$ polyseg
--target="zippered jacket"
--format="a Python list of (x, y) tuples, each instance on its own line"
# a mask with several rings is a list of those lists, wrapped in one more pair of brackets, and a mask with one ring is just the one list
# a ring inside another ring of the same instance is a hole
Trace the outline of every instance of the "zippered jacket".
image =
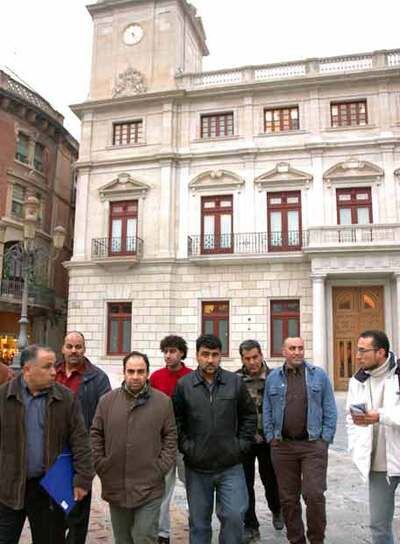
[[(305, 361), (305, 375), (307, 395), (307, 431), (309, 440), (315, 440), (322, 439), (328, 443), (333, 442), (337, 421), (337, 409), (331, 383), (327, 374), (323, 369)], [(263, 414), (264, 432), (266, 441), (270, 442), (274, 439), (281, 440), (286, 401), (287, 380), (283, 364), (283, 366), (272, 370), (267, 379), (264, 392)]]
[[(346, 421), (348, 436), (348, 448), (352, 455), (353, 461), (364, 479), (367, 480), (371, 467), (371, 462), (373, 442), (373, 425), (363, 426), (355, 425), (350, 414), (350, 405), (355, 404), (365, 403), (368, 410), (373, 410), (372, 406), (369, 383), (369, 374), (360, 369), (350, 380), (346, 406)], [(379, 424), (385, 426), (386, 442), (386, 459), (388, 476), (400, 476), (400, 374), (400, 366), (393, 353), (390, 353), (389, 372), (385, 379), (383, 403), (379, 411)]]
[[(67, 388), (60, 384), (55, 383), (48, 392), (46, 403), (45, 430), (44, 434), (45, 442), (44, 454), (46, 471), (50, 468), (64, 448), (68, 446), (72, 452), (75, 475), (73, 485), (89, 491), (94, 474), (88, 434), (82, 416), (79, 402)], [(22, 380), (20, 375), (0, 388), (0, 503), (14, 510), (23, 509), (27, 472), (27, 465), (26, 461), (27, 447), (25, 428), (25, 409), (21, 395)]]
[(209, 388), (198, 370), (183, 377), (178, 382), (173, 400), (178, 430), (178, 442), (180, 451), (184, 454), (184, 461), (192, 469), (202, 472), (211, 473), (226, 469), (242, 462), (243, 455), (248, 452), (253, 442), (256, 432), (257, 418), (256, 407), (240, 375), (219, 368), (212, 390)]

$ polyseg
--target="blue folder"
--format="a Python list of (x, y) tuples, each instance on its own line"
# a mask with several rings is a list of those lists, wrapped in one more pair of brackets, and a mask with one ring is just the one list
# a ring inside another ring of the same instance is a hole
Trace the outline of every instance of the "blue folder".
[(74, 472), (72, 454), (70, 450), (67, 447), (57, 458), (55, 462), (45, 475), (40, 481), (41, 486), (43, 487), (56, 503), (60, 505), (67, 515), (72, 510), (76, 503), (74, 499), (73, 482)]

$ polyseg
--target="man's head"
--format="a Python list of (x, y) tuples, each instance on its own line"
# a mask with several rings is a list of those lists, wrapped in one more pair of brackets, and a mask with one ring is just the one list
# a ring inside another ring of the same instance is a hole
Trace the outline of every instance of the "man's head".
[(213, 335), (201, 335), (196, 341), (196, 355), (200, 370), (207, 376), (212, 377), (217, 371), (221, 361), (222, 344), (219, 338)]
[(263, 362), (263, 356), (262, 352), (261, 347), (258, 341), (250, 339), (242, 342), (239, 347), (239, 351), (241, 358), (242, 363), (245, 367), (247, 372), (250, 376), (255, 376), (261, 373)]
[(301, 365), (304, 361), (304, 340), (299, 337), (289, 337), (284, 340), (282, 349), (282, 353), (288, 366), (292, 368), (295, 368)]
[(389, 340), (387, 336), (383, 331), (375, 330), (368, 330), (361, 333), (357, 342), (356, 363), (362, 368), (366, 370), (372, 370), (384, 364), (388, 357), (390, 348)]
[(169, 335), (162, 339), (160, 343), (160, 349), (164, 356), (164, 360), (167, 368), (171, 370), (176, 372), (180, 370), (181, 366), (181, 362), (186, 358), (188, 349), (185, 341), (182, 337), (173, 335)]
[(147, 355), (136, 351), (134, 351), (124, 357), (123, 362), (124, 378), (126, 386), (134, 393), (138, 393), (144, 387), (149, 376), (150, 364)]
[(31, 345), (21, 351), (21, 363), (23, 375), (25, 381), (32, 393), (36, 393), (47, 389), (54, 385), (56, 373), (54, 365), (55, 365), (56, 357), (54, 351), (50, 348), (43, 346), (35, 345)]
[(62, 351), (65, 361), (67, 365), (72, 367), (76, 366), (80, 366), (83, 362), (86, 349), (85, 344), (85, 340), (83, 334), (77, 331), (72, 331), (66, 334), (64, 339), (64, 343), (62, 347)]

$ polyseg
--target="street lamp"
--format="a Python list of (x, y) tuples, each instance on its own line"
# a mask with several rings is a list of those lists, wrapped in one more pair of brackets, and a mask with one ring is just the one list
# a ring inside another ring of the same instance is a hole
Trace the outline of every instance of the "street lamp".
[[(36, 234), (38, 223), (38, 217), (40, 204), (37, 198), (33, 196), (29, 196), (25, 199), (23, 209), (24, 213), (23, 228), (23, 245), (17, 243), (9, 250), (11, 259), (17, 264), (21, 266), (21, 273), (23, 284), (21, 306), (21, 314), (19, 322), (19, 333), (17, 341), (17, 345), (18, 353), (14, 356), (11, 368), (18, 373), (21, 371), (21, 352), (28, 344), (28, 338), (27, 331), (29, 322), (28, 317), (28, 307), (29, 285), (33, 269), (37, 260), (40, 249), (35, 247), (34, 241)], [(61, 226), (54, 227), (53, 240), (53, 246), (54, 250), (53, 259), (56, 259), (64, 244), (66, 235), (65, 229)]]

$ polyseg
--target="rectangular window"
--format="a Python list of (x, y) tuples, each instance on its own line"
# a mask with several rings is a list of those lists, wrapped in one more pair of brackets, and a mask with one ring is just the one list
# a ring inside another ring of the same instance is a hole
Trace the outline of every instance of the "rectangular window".
[(15, 184), (12, 190), (12, 200), (11, 211), (12, 215), (16, 216), (19, 218), (23, 218), (24, 212), (25, 190), (25, 188), (19, 185)]
[(202, 197), (201, 202), (201, 250), (203, 254), (212, 253), (232, 253), (233, 249), (233, 200), (231, 194), (226, 196), (206, 197)]
[(113, 145), (116, 146), (125, 145), (135, 143), (142, 143), (143, 139), (143, 120), (137, 120), (135, 121), (120, 123), (115, 123), (113, 126)]
[(44, 149), (45, 149), (43, 145), (39, 143), (35, 143), (34, 158), (34, 168), (42, 173), (44, 169)]
[(228, 113), (214, 114), (201, 115), (201, 139), (212, 138), (225, 137), (234, 135), (234, 115), (232, 111)]
[(108, 303), (108, 326), (107, 349), (107, 355), (123, 355), (128, 354), (131, 350), (131, 319), (132, 307), (131, 303)]
[(270, 321), (271, 323), (271, 357), (280, 357), (282, 354), (282, 349), (283, 341), (288, 337), (298, 337), (300, 334), (300, 304), (298, 300), (281, 300), (277, 301), (271, 301), (270, 311), (271, 315)]
[(229, 355), (229, 301), (212, 301), (210, 302), (202, 302), (202, 334), (212, 334), (216, 336), (221, 340), (222, 346), (222, 355), (227, 356)]
[(109, 253), (111, 256), (120, 255), (129, 255), (136, 254), (137, 248), (137, 227), (138, 205), (138, 201), (132, 201), (114, 202), (110, 203), (109, 238)]
[(343, 102), (339, 102), (331, 103), (331, 127), (359, 126), (368, 125), (367, 104), (367, 100), (359, 100), (361, 101)]
[(299, 110), (297, 106), (292, 107), (270, 109), (270, 108), (264, 110), (264, 129), (265, 133), (270, 133), (286, 131), (299, 130)]
[(372, 223), (372, 207), (371, 188), (350, 188), (348, 189), (336, 189), (337, 205), (337, 220), (339, 225), (368, 224)]
[(289, 191), (291, 192), (267, 193), (267, 203), (268, 225), (269, 232), (268, 241), (269, 251), (292, 251), (301, 249), (302, 242), (301, 219), (301, 191)]
[(24, 134), (20, 132), (18, 134), (17, 143), (17, 147), (16, 154), (15, 158), (20, 161), (26, 163), (28, 163), (29, 151), (29, 137)]

